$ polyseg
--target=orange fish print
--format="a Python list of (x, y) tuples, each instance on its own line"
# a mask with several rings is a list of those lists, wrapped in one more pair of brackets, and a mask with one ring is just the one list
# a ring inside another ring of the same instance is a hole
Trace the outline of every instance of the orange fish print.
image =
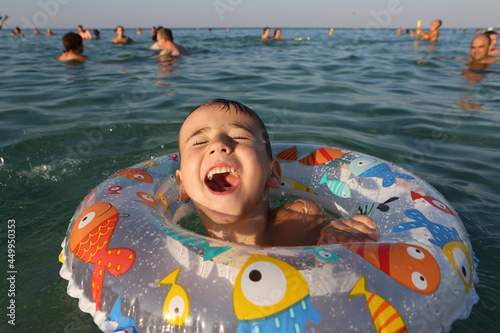
[(152, 183), (153, 179), (149, 173), (142, 169), (136, 168), (126, 168), (122, 170), (117, 172), (117, 174), (123, 177), (147, 183)]
[(81, 213), (74, 223), (71, 231), (69, 245), (72, 252), (81, 260), (95, 265), (92, 273), (91, 286), (92, 297), (96, 304), (96, 311), (100, 311), (102, 293), (105, 271), (114, 276), (123, 275), (133, 266), (136, 254), (133, 250), (126, 248), (122, 248), (108, 249), (108, 245), (114, 231), (119, 218), (119, 214), (115, 207), (108, 203), (104, 202), (97, 202)]
[(375, 327), (377, 333), (398, 333), (409, 332), (402, 318), (396, 309), (382, 297), (372, 292), (366, 290), (366, 276), (362, 276), (354, 286), (349, 295), (349, 297), (354, 297), (365, 296), (366, 300), (366, 304), (370, 312), (372, 321)]
[(297, 151), (297, 146), (293, 146), (277, 154), (276, 157), (279, 159), (287, 161), (297, 161), (302, 164), (309, 166), (313, 166), (323, 164), (338, 158), (352, 152), (352, 151), (344, 149), (331, 147), (323, 147), (317, 150), (303, 158), (298, 160)]
[(422, 294), (430, 294), (434, 292), (438, 289), (440, 282), (440, 272), (439, 267), (434, 257), (426, 250), (420, 246), (401, 243), (352, 243), (343, 245), (349, 249), (362, 257), (371, 264), (388, 275), (393, 279), (407, 288), (415, 292)]

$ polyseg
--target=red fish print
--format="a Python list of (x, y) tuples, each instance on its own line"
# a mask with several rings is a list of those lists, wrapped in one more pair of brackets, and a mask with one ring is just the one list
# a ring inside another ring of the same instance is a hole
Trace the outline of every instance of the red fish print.
[(448, 206), (439, 200), (433, 197), (429, 196), (423, 196), (418, 193), (411, 191), (411, 196), (412, 200), (416, 200), (421, 198), (423, 199), (436, 208), (446, 213), (454, 216), (455, 215)]
[(151, 183), (154, 181), (149, 173), (142, 169), (136, 168), (126, 168), (122, 170), (117, 172), (117, 174), (123, 177), (147, 183)]
[(368, 262), (385, 273), (394, 280), (411, 290), (418, 293), (425, 294), (430, 294), (436, 291), (440, 283), (440, 272), (439, 267), (434, 257), (426, 250), (420, 246), (401, 243), (352, 243), (343, 245), (348, 249), (364, 258)]
[(302, 164), (309, 166), (313, 166), (327, 163), (328, 162), (350, 153), (352, 151), (344, 149), (331, 147), (323, 147), (313, 152), (302, 159), (298, 159), (296, 146), (293, 146), (277, 154), (276, 157), (279, 159), (287, 161), (297, 161)]
[(102, 292), (102, 288), (106, 271), (113, 276), (124, 275), (133, 265), (136, 255), (133, 250), (126, 248), (107, 249), (119, 218), (119, 214), (115, 207), (108, 203), (104, 202), (97, 202), (82, 212), (73, 225), (70, 237), (69, 245), (72, 252), (81, 260), (87, 263), (94, 264), (91, 282), (91, 287), (92, 297), (96, 304), (96, 311), (100, 311)]

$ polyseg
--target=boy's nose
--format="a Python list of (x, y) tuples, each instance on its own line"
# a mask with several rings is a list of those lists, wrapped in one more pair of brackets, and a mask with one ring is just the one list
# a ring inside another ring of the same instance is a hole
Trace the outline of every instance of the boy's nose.
[(210, 151), (210, 154), (219, 153), (217, 152), (224, 153), (229, 153), (232, 151), (232, 147), (229, 138), (224, 137), (220, 137), (218, 138), (213, 140)]

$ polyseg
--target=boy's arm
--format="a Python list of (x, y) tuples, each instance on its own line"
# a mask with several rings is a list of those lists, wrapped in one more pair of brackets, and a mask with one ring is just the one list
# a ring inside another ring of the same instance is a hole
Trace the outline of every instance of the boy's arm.
[(356, 216), (349, 220), (344, 219), (334, 220), (327, 214), (321, 206), (310, 200), (306, 199), (299, 199), (288, 203), (281, 207), (276, 209), (271, 215), (271, 227), (269, 231), (267, 245), (282, 246), (319, 245), (325, 244), (353, 242), (360, 241), (370, 241), (377, 240), (376, 227), (372, 219), (366, 216)]
[(374, 222), (370, 217), (363, 215), (357, 215), (348, 220), (341, 218), (338, 220), (331, 220), (329, 225), (324, 227), (321, 231), (317, 245), (333, 244), (338, 243), (361, 242), (366, 242), (375, 241), (379, 238), (376, 232), (376, 226)]

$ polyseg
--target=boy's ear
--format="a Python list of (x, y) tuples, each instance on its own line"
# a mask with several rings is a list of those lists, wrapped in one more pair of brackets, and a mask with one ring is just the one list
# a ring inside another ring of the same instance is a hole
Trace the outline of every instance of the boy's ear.
[(182, 181), (182, 178), (180, 170), (176, 170), (176, 178), (178, 185), (178, 196), (177, 200), (178, 202), (185, 201), (189, 199), (189, 197), (185, 190), (185, 188)]
[(281, 187), (281, 168), (280, 164), (278, 160), (273, 160), (272, 163), (271, 167), (271, 171), (268, 177), (266, 184), (269, 188), (273, 188), (276, 189)]

